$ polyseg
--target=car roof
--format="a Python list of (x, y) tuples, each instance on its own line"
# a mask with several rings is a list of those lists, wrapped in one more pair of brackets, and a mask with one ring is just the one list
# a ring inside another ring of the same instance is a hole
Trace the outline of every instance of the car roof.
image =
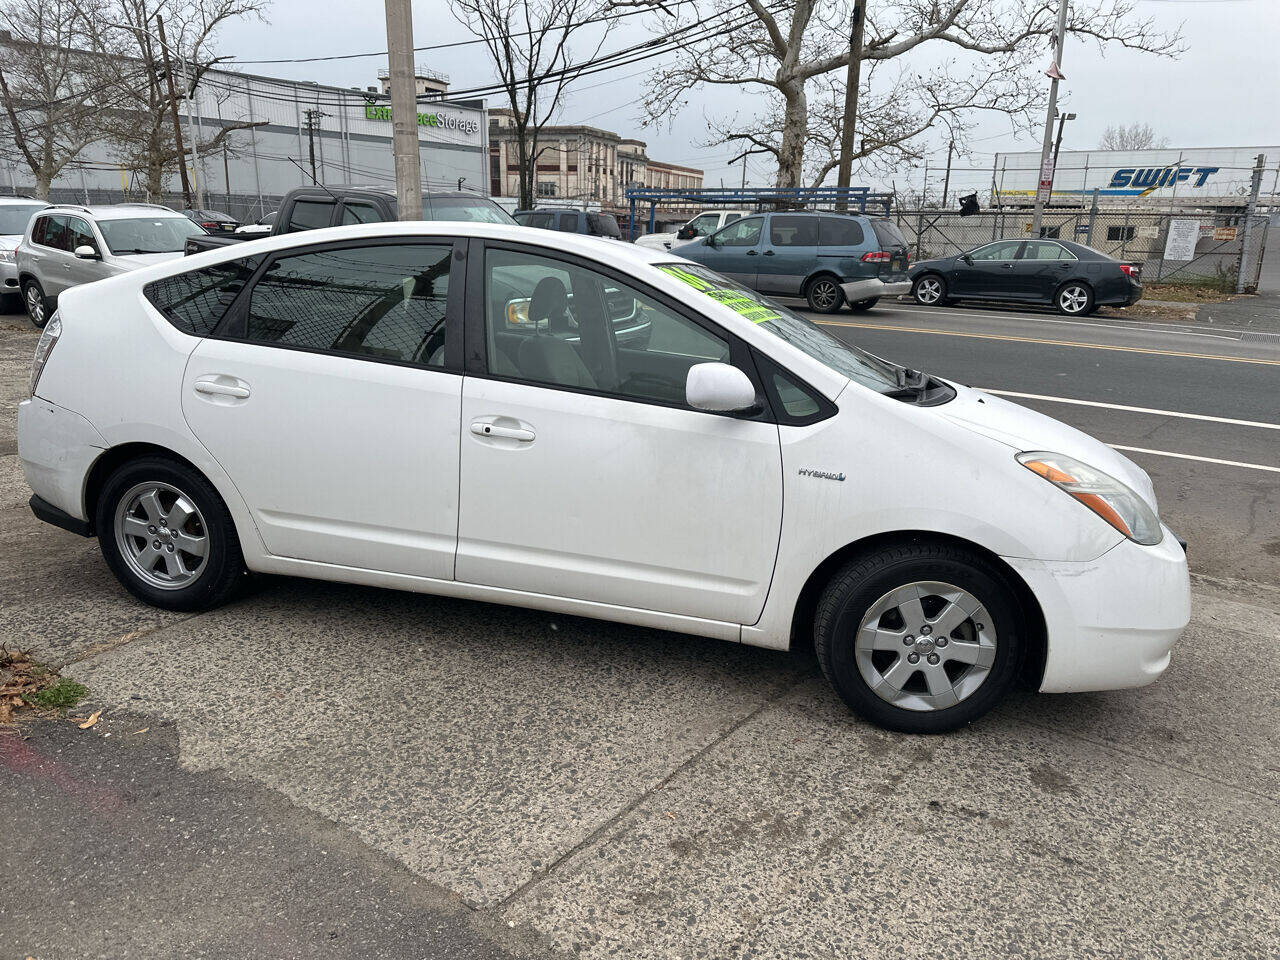
[(186, 218), (184, 214), (171, 208), (157, 204), (139, 202), (105, 205), (56, 204), (46, 208), (47, 212), (61, 212), (88, 215), (98, 220), (163, 217)]

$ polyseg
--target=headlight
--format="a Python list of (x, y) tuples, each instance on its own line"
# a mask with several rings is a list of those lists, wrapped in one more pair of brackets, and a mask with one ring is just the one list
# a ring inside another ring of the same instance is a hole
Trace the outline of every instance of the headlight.
[(43, 330), (35, 350), (29, 383), (30, 395), (34, 396), (40, 376), (49, 357), (62, 331), (62, 324), (56, 309)]
[(1041, 451), (1019, 453), (1016, 458), (1021, 464), (1053, 484), (1087, 507), (1131, 540), (1144, 545), (1154, 545), (1161, 541), (1163, 534), (1158, 518), (1149, 505), (1134, 491), (1114, 478), (1069, 456)]
[(0, 250), (0, 263), (15, 263), (15, 250)]

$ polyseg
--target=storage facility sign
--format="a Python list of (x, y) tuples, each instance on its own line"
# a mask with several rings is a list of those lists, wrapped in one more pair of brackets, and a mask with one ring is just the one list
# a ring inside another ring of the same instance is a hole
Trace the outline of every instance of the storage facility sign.
[[(479, 145), (482, 141), (482, 126), (484, 114), (478, 111), (473, 111), (438, 107), (428, 111), (416, 112), (416, 122), (423, 139)], [(363, 120), (389, 124), (392, 119), (391, 107), (386, 104), (366, 101), (363, 108)]]

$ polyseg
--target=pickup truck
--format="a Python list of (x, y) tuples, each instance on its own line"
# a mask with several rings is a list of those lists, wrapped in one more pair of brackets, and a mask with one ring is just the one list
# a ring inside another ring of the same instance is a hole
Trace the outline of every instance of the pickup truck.
[(687, 222), (677, 232), (652, 233), (639, 238), (634, 242), (640, 246), (661, 250), (669, 250), (715, 232), (733, 221), (750, 214), (750, 210), (714, 210), (701, 213)]
[[(396, 220), (397, 202), (394, 188), (387, 186), (339, 185), (335, 186), (304, 186), (290, 191), (282, 200), (270, 229), (270, 236), (331, 226)], [(515, 222), (502, 208), (486, 197), (462, 191), (423, 190), (422, 220), (461, 220), (508, 224)], [(191, 254), (250, 239), (260, 238), (266, 234), (221, 233), (216, 235), (193, 236), (187, 239), (184, 253)]]

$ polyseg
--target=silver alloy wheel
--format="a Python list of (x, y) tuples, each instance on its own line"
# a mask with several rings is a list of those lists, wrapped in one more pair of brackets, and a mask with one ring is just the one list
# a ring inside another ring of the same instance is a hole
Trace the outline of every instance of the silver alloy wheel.
[(918, 302), (929, 305), (937, 303), (941, 298), (942, 290), (940, 281), (934, 277), (924, 277), (916, 284), (916, 298)]
[(39, 288), (34, 284), (28, 284), (25, 290), (25, 297), (26, 307), (30, 318), (37, 327), (45, 326), (45, 310), (44, 299)]
[(814, 306), (819, 309), (828, 309), (833, 307), (838, 303), (839, 291), (835, 283), (829, 280), (818, 280), (812, 286), (810, 292), (810, 298)]
[(1083, 312), (1089, 303), (1089, 294), (1086, 289), (1076, 284), (1072, 284), (1064, 288), (1059, 295), (1059, 304), (1064, 313), (1075, 314)]
[(182, 491), (167, 483), (152, 481), (134, 485), (119, 499), (114, 518), (114, 534), (121, 554), (132, 572), (150, 586), (167, 590), (177, 590), (188, 586), (201, 575), (207, 563), (209, 548), (208, 530), (200, 511)]
[(914, 711), (942, 710), (955, 705), (975, 693), (987, 679), (995, 659), (997, 639), (991, 617), (981, 602), (964, 590), (948, 583), (912, 582), (888, 592), (873, 604), (859, 625), (855, 641), (855, 658), (862, 678), (876, 695), (895, 706)]

